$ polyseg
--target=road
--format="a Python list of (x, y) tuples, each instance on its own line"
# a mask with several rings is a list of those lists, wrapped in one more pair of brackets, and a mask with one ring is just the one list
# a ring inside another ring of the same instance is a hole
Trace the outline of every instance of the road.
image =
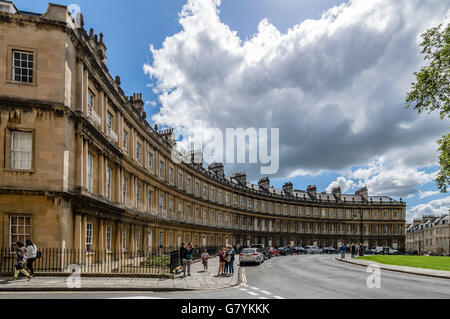
[(202, 292), (79, 292), (32, 293), (0, 293), (0, 298), (14, 299), (51, 298), (59, 299), (84, 298), (92, 299), (101, 298), (127, 298), (150, 299), (160, 298), (181, 299), (312, 299), (330, 298), (349, 299), (368, 299), (425, 298), (450, 298), (450, 280), (401, 273), (381, 270), (380, 282), (381, 288), (368, 288), (367, 279), (370, 274), (365, 267), (344, 263), (334, 260), (335, 255), (295, 255), (273, 258), (258, 266), (245, 266), (245, 274), (246, 282), (241, 286), (221, 290)]

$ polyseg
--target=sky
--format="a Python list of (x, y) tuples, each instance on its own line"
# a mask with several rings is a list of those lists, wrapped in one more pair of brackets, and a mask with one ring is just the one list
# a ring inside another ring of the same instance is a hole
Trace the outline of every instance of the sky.
[[(226, 128), (279, 128), (280, 170), (270, 177), (272, 186), (279, 187), (290, 180), (296, 189), (306, 189), (307, 185), (316, 184), (318, 191), (329, 191), (339, 184), (344, 193), (353, 193), (362, 186), (367, 186), (371, 195), (386, 195), (407, 202), (407, 221), (425, 214), (442, 215), (450, 210), (450, 196), (438, 192), (434, 180), (438, 167), (437, 139), (449, 130), (449, 119), (440, 120), (437, 113), (418, 115), (416, 111), (404, 108), (406, 96), (415, 73), (424, 64), (420, 49), (421, 35), (427, 28), (450, 21), (450, 0), (355, 0), (351, 1), (311, 0), (145, 0), (121, 1), (109, 0), (83, 1), (53, 1), (63, 5), (78, 4), (83, 14), (86, 29), (93, 28), (96, 34), (103, 32), (107, 50), (107, 65), (112, 76), (119, 75), (124, 93), (142, 92), (148, 119), (151, 124), (157, 123), (162, 127), (174, 127), (181, 147), (192, 138), (194, 120), (202, 120), (207, 127)], [(250, 181), (255, 182), (260, 178), (259, 164), (226, 165), (226, 175), (245, 170)], [(39, 0), (15, 0), (18, 10), (45, 12), (48, 2)]]

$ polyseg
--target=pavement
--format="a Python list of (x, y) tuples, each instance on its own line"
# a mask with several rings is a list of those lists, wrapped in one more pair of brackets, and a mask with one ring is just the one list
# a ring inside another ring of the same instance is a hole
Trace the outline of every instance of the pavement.
[(219, 261), (218, 257), (213, 257), (208, 261), (209, 271), (203, 272), (203, 266), (201, 262), (193, 262), (191, 265), (191, 276), (184, 277), (183, 273), (176, 274), (174, 278), (144, 278), (122, 277), (76, 277), (72, 275), (68, 277), (50, 277), (46, 276), (34, 278), (30, 281), (22, 275), (18, 275), (20, 279), (14, 281), (9, 277), (0, 277), (0, 292), (13, 291), (180, 291), (213, 290), (228, 288), (239, 285), (240, 281), (240, 268), (237, 261), (234, 264), (234, 274), (229, 276), (217, 276)]
[(450, 279), (450, 271), (445, 271), (429, 269), (413, 267), (393, 265), (385, 264), (367, 260), (354, 258), (350, 258), (352, 257), (347, 255), (345, 259), (340, 259), (338, 256), (334, 259), (341, 262), (349, 263), (366, 267), (375, 265), (379, 267), (380, 269), (399, 272), (425, 276), (440, 278), (446, 279)]

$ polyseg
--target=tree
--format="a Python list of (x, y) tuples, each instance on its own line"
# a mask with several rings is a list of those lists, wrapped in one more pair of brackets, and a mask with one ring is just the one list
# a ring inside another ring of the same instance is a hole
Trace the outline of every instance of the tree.
[[(413, 73), (416, 77), (416, 82), (412, 83), (412, 90), (407, 94), (406, 103), (406, 108), (412, 107), (420, 113), (427, 110), (430, 113), (435, 110), (439, 110), (441, 119), (450, 117), (450, 22), (444, 29), (441, 25), (427, 30), (422, 36), (423, 40), (421, 44), (422, 49), (421, 53), (425, 54), (424, 59), (429, 63), (418, 72)], [(438, 142), (440, 154), (439, 159), (440, 169), (436, 180), (437, 186), (445, 194), (450, 186), (450, 134), (446, 134)]]

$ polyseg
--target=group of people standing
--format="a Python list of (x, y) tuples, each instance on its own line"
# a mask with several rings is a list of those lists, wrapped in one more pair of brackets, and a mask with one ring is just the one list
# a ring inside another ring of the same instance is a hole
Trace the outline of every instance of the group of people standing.
[[(235, 251), (233, 248), (233, 246), (228, 244), (220, 249), (218, 253), (219, 259), (219, 265), (218, 276), (228, 276), (234, 274), (234, 269)], [(183, 275), (191, 276), (190, 271), (190, 267), (192, 263), (193, 257), (193, 244), (189, 243), (182, 243), (179, 252), (180, 258), (180, 262), (183, 268)], [(209, 254), (207, 250), (208, 249), (204, 249), (201, 255), (202, 265), (203, 263), (204, 272), (208, 272), (208, 264)]]
[(222, 247), (218, 253), (219, 257), (219, 265), (218, 276), (226, 276), (234, 274), (234, 266), (235, 252), (232, 246), (228, 244), (226, 247)]
[[(14, 275), (12, 280), (17, 280), (19, 273), (23, 273), (27, 277), (29, 282), (34, 276), (34, 269), (33, 265), (35, 261), (38, 257), (38, 252), (37, 248), (30, 239), (26, 239), (26, 246), (20, 241), (16, 242), (17, 249), (13, 253), (16, 259)], [(25, 262), (28, 270), (28, 272), (25, 268)]]
[[(359, 254), (359, 256), (363, 256), (364, 254), (365, 246), (362, 244), (359, 245), (359, 247), (356, 247), (355, 243), (351, 243), (350, 248), (350, 250), (351, 258), (355, 258), (356, 254)], [(341, 254), (341, 259), (344, 259), (345, 257), (345, 253), (347, 249), (347, 248), (344, 242), (339, 249)]]

